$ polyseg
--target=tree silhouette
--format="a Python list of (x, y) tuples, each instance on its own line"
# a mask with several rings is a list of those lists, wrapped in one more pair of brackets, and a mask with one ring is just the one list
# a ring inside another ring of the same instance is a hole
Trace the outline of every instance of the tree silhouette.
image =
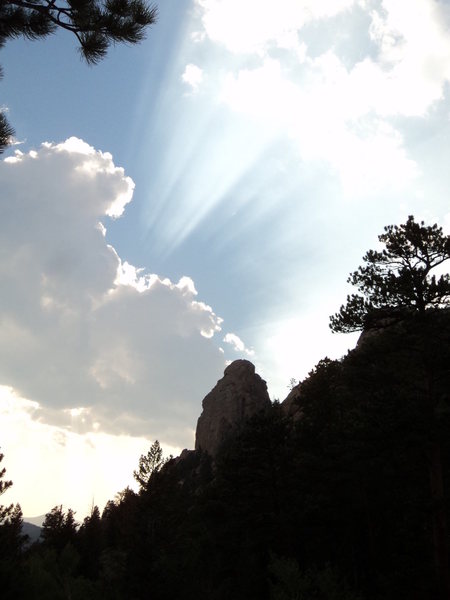
[(41, 536), (45, 544), (53, 548), (59, 552), (68, 544), (73, 542), (77, 528), (74, 516), (74, 511), (69, 508), (66, 514), (61, 505), (53, 508), (50, 512), (45, 515), (45, 519), (43, 523)]
[(156, 21), (157, 11), (156, 6), (149, 6), (144, 0), (107, 0), (103, 2), (96, 0), (70, 0), (58, 2), (54, 0), (5, 0), (0, 5), (0, 45), (8, 39), (22, 36), (32, 39), (37, 39), (53, 33), (60, 27), (74, 34), (79, 42), (81, 55), (89, 63), (95, 63), (104, 57), (111, 43), (124, 42), (133, 44), (142, 40), (145, 35), (145, 29)]
[[(450, 579), (446, 505), (447, 499), (443, 452), (446, 436), (442, 436), (448, 385), (448, 350), (449, 346), (447, 312), (440, 310), (450, 305), (450, 277), (448, 273), (436, 274), (435, 270), (450, 259), (450, 237), (443, 234), (442, 228), (435, 225), (425, 226), (424, 222), (416, 223), (413, 216), (409, 216), (407, 222), (399, 226), (387, 226), (379, 239), (386, 247), (381, 251), (369, 250), (363, 259), (366, 264), (350, 275), (348, 281), (358, 288), (359, 293), (347, 297), (347, 304), (341, 307), (339, 312), (330, 318), (330, 327), (335, 332), (346, 332), (380, 328), (400, 322), (396, 332), (401, 341), (401, 346), (410, 365), (402, 384), (403, 389), (413, 382), (411, 393), (421, 400), (425, 408), (429, 427), (426, 447), (432, 511), (431, 518), (435, 567), (439, 582), (439, 598), (447, 600), (450, 596)], [(399, 364), (401, 354), (399, 349), (396, 360)]]
[[(12, 485), (12, 481), (1, 481), (4, 477), (6, 472), (6, 468), (4, 468), (0, 470), (0, 495), (1, 495), (6, 492), (6, 490), (10, 488)], [(0, 462), (2, 462), (4, 455), (3, 453), (0, 453)]]
[[(110, 45), (121, 42), (132, 44), (140, 42), (145, 36), (146, 29), (157, 21), (157, 8), (143, 0), (3, 0), (0, 4), (0, 49), (8, 39), (20, 37), (31, 39), (40, 39), (54, 33), (59, 29), (64, 29), (74, 34), (78, 41), (80, 54), (88, 64), (94, 64), (104, 57)], [(3, 113), (0, 113), (0, 154), (9, 143), (14, 133)]]
[(3, 113), (0, 113), (0, 154), (3, 152), (5, 147), (8, 146), (14, 134), (14, 130), (9, 123)]
[(158, 440), (155, 440), (146, 455), (141, 455), (139, 462), (138, 469), (133, 472), (133, 476), (139, 484), (141, 489), (145, 489), (148, 485), (152, 474), (158, 472), (169, 459), (164, 459), (162, 449)]
[[(2, 597), (9, 598), (18, 597), (17, 590), (18, 581), (20, 580), (20, 563), (23, 547), (29, 537), (22, 534), (23, 517), (21, 508), (19, 504), (15, 505), (11, 504), (8, 506), (0, 506), (0, 586)], [(8, 480), (3, 480), (6, 470), (0, 468), (0, 496), (12, 486), (12, 482)], [(3, 459), (4, 455), (0, 452), (0, 463)]]
[(397, 314), (403, 316), (409, 312), (424, 314), (429, 308), (442, 308), (450, 303), (450, 276), (446, 274), (436, 275), (430, 273), (450, 258), (450, 236), (444, 236), (442, 228), (435, 225), (425, 226), (424, 222), (416, 223), (413, 216), (409, 216), (405, 224), (385, 227), (385, 233), (379, 236), (379, 241), (386, 245), (382, 251), (369, 250), (363, 258), (365, 264), (349, 275), (348, 282), (356, 286), (360, 294), (347, 295), (347, 303), (340, 308), (339, 312), (330, 317), (330, 327), (333, 332), (349, 332), (362, 330), (367, 327), (376, 327), (383, 323), (383, 318), (392, 319)]
[[(0, 506), (0, 526), (8, 522), (9, 517), (12, 515), (14, 508), (13, 504), (7, 506)], [(0, 495), (4, 494), (13, 484), (11, 480), (4, 480), (4, 478), (7, 470), (3, 467), (0, 471)], [(0, 464), (4, 457), (4, 453), (0, 453)]]

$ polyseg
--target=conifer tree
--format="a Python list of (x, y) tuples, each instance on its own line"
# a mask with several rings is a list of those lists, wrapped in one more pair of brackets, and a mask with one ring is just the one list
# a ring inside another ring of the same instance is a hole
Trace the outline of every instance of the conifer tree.
[[(44, 38), (60, 29), (68, 31), (77, 38), (80, 54), (88, 64), (95, 64), (105, 56), (110, 45), (117, 43), (135, 44), (143, 40), (148, 27), (156, 22), (157, 8), (142, 0), (3, 0), (0, 3), (0, 49), (8, 39), (23, 37), (33, 40)], [(4, 114), (0, 112), (0, 154), (9, 143), (14, 133)]]
[[(7, 471), (3, 467), (0, 471), (0, 495), (6, 492), (12, 485), (12, 481), (8, 480), (3, 480)], [(0, 525), (4, 524), (12, 513), (14, 506), (12, 504), (8, 506), (0, 506)], [(0, 453), (0, 464), (4, 457), (4, 453)]]
[[(10, 561), (18, 556), (27, 537), (22, 534), (23, 517), (21, 508), (19, 504), (11, 504), (7, 506), (0, 506), (0, 564), (4, 567), (3, 560)], [(12, 485), (12, 481), (8, 480), (4, 480), (6, 469), (0, 469), (0, 495), (6, 492)], [(0, 453), (0, 463), (4, 457), (3, 453)]]
[(74, 515), (74, 511), (69, 508), (66, 514), (61, 505), (53, 508), (50, 512), (45, 515), (45, 519), (42, 526), (42, 532), (41, 536), (45, 544), (55, 549), (59, 552), (68, 544), (73, 542), (77, 530), (77, 526)]
[[(7, 491), (12, 485), (12, 481), (2, 481), (6, 473), (6, 469), (4, 468), (0, 470), (0, 495), (1, 495)], [(0, 462), (2, 462), (4, 455), (3, 453), (0, 453)]]
[(0, 45), (9, 39), (22, 36), (32, 39), (37, 39), (48, 36), (61, 28), (73, 33), (78, 40), (80, 53), (88, 63), (95, 63), (104, 57), (111, 43), (122, 42), (134, 44), (144, 39), (146, 28), (156, 21), (157, 9), (143, 0), (35, 0), (4, 0), (0, 5)]
[(348, 295), (346, 305), (341, 306), (339, 312), (330, 317), (330, 327), (333, 332), (350, 332), (379, 326), (383, 318), (401, 317), (408, 313), (417, 313), (422, 314), (429, 309), (447, 307), (450, 302), (450, 277), (447, 272), (438, 276), (432, 272), (450, 258), (450, 237), (443, 234), (442, 228), (437, 225), (425, 226), (424, 222), (416, 223), (413, 216), (409, 216), (405, 224), (387, 226), (378, 239), (386, 246), (382, 251), (369, 250), (363, 258), (365, 264), (349, 275), (348, 282), (357, 287), (359, 294)]
[[(335, 332), (348, 332), (366, 329), (378, 329), (402, 320), (405, 326), (397, 333), (404, 351), (410, 363), (410, 368), (402, 383), (403, 388), (414, 381), (413, 392), (421, 400), (427, 411), (427, 454), (430, 486), (431, 526), (433, 534), (433, 547), (435, 567), (439, 584), (439, 599), (450, 599), (450, 575), (446, 504), (448, 496), (443, 457), (443, 447), (447, 435), (442, 435), (444, 411), (441, 406), (447, 396), (448, 384), (448, 368), (442, 364), (448, 365), (448, 350), (449, 346), (447, 314), (439, 310), (450, 307), (450, 274), (442, 270), (442, 265), (450, 259), (450, 239), (437, 224), (426, 226), (424, 222), (416, 223), (413, 216), (409, 216), (406, 223), (398, 226), (388, 225), (379, 239), (386, 247), (381, 251), (369, 250), (363, 258), (365, 264), (350, 275), (348, 281), (357, 287), (359, 293), (347, 297), (347, 304), (341, 307), (339, 312), (330, 317), (330, 327)], [(421, 317), (413, 320), (409, 317)]]
[(138, 469), (133, 472), (133, 476), (139, 484), (141, 489), (145, 489), (148, 485), (152, 474), (158, 472), (167, 461), (169, 459), (164, 459), (162, 449), (158, 440), (155, 440), (146, 455), (141, 455), (139, 462)]

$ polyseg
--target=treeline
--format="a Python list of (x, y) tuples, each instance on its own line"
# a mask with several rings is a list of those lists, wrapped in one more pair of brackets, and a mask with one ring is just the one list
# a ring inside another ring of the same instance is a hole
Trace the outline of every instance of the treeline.
[(142, 480), (141, 491), (124, 490), (100, 512), (96, 507), (78, 529), (72, 512), (57, 507), (47, 516), (41, 542), (24, 550), (19, 530), (0, 528), (2, 598), (56, 599), (249, 600), (397, 600), (401, 598), (428, 600), (449, 598), (447, 517), (449, 512), (448, 490), (450, 473), (450, 313), (445, 309), (414, 316), (367, 338), (341, 361), (322, 360), (300, 387), (296, 418), (288, 417), (277, 402), (268, 413), (250, 421), (240, 434), (226, 441), (214, 463), (207, 454), (192, 451), (168, 462)]

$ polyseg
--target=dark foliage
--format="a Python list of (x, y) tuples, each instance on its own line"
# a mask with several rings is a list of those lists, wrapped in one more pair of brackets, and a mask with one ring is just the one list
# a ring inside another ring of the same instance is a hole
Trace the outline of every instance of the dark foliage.
[[(21, 554), (27, 537), (22, 534), (22, 530), (23, 518), (21, 508), (19, 504), (15, 505), (11, 504), (7, 506), (0, 506), (0, 588), (3, 599), (15, 598), (20, 587)], [(3, 468), (0, 471), (0, 496), (4, 493), (12, 486), (12, 482), (8, 480), (3, 480), (7, 469)], [(0, 452), (0, 463), (5, 456)]]
[(66, 514), (61, 505), (53, 508), (50, 512), (46, 514), (42, 527), (41, 537), (43, 541), (44, 545), (54, 548), (57, 552), (61, 552), (66, 545), (74, 542), (77, 529), (73, 510), (69, 508)]
[(164, 465), (173, 457), (166, 458), (168, 459), (163, 458), (163, 452), (158, 440), (154, 441), (146, 455), (141, 455), (139, 460), (138, 469), (133, 472), (133, 476), (138, 483), (141, 490), (145, 490), (149, 484), (153, 474), (159, 472)]
[[(120, 43), (136, 44), (144, 39), (147, 28), (156, 22), (157, 8), (143, 0), (3, 0), (0, 4), (0, 49), (9, 39), (24, 37), (33, 40), (44, 38), (60, 29), (68, 31), (74, 35), (78, 41), (80, 54), (88, 64), (95, 64), (105, 56), (111, 44)], [(14, 132), (4, 114), (0, 112), (0, 154), (11, 141)]]
[(3, 153), (4, 149), (9, 145), (14, 134), (14, 130), (9, 123), (4, 114), (0, 112), (0, 154)]
[(405, 224), (385, 227), (385, 232), (378, 237), (385, 247), (382, 251), (369, 250), (363, 258), (365, 264), (350, 275), (348, 282), (357, 287), (359, 294), (348, 295), (346, 305), (341, 307), (339, 312), (330, 318), (330, 327), (335, 332), (348, 332), (383, 326), (415, 312), (423, 314), (426, 310), (443, 308), (450, 303), (450, 278), (449, 273), (438, 276), (430, 273), (450, 258), (450, 236), (445, 236), (441, 228), (436, 225), (427, 226), (422, 222), (417, 224), (411, 215)]
[(450, 506), (447, 490), (450, 483), (450, 312), (442, 309), (418, 313), (365, 339), (359, 346), (340, 361), (323, 359), (301, 385), (298, 402), (301, 416), (296, 422), (285, 416), (281, 405), (276, 402), (268, 413), (253, 419), (235, 436), (225, 441), (213, 464), (208, 454), (191, 451), (163, 465), (137, 494), (127, 488), (107, 504), (101, 516), (96, 506), (77, 531), (72, 512), (56, 507), (47, 515), (44, 542), (19, 555), (16, 568), (21, 580), (10, 579), (11, 598), (60, 598), (186, 600), (291, 600), (300, 598), (322, 600), (448, 600), (448, 531), (446, 527)]
[(447, 496), (436, 499), (430, 486), (430, 451), (438, 443), (446, 488), (450, 469), (449, 420), (447, 409), (450, 322), (446, 311), (432, 312), (374, 336), (341, 361), (322, 360), (301, 387), (302, 418), (295, 426), (283, 416), (280, 406), (275, 404), (269, 414), (250, 421), (240, 435), (226, 441), (213, 466), (208, 456), (197, 453), (169, 462), (153, 479), (147, 490), (110, 506), (103, 519), (119, 534), (110, 541), (122, 568), (122, 589), (136, 598), (146, 598), (150, 588), (153, 598), (258, 599), (295, 597), (293, 590), (301, 590), (305, 597), (347, 599), (356, 598), (393, 600), (400, 597), (431, 599), (439, 597), (433, 522), (449, 509)]
[(82, 56), (89, 63), (95, 63), (104, 57), (111, 43), (122, 42), (135, 44), (145, 37), (146, 28), (156, 21), (157, 9), (143, 0), (67, 0), (58, 2), (54, 0), (4, 0), (0, 6), (0, 46), (9, 39), (22, 36), (32, 39), (39, 39), (54, 33), (59, 28), (65, 29), (76, 36)]

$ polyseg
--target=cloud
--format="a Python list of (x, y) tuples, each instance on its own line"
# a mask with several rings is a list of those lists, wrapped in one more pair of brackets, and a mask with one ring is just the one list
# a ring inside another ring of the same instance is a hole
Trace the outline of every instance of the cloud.
[(299, 47), (298, 31), (306, 24), (315, 19), (333, 16), (354, 5), (354, 0), (312, 0), (301, 2), (297, 0), (279, 0), (276, 5), (268, 0), (196, 0), (202, 11), (202, 21), (205, 33), (211, 40), (224, 46), (230, 51), (236, 53), (252, 53), (263, 54), (268, 46), (274, 46), (293, 49)]
[(185, 69), (182, 75), (182, 80), (191, 87), (194, 92), (198, 90), (203, 80), (203, 72), (201, 68), (191, 63), (186, 65)]
[[(82, 435), (67, 429), (39, 422), (35, 417), (39, 409), (38, 404), (21, 398), (8, 386), (0, 386), (0, 428), (2, 448), (5, 458), (2, 464), (7, 470), (7, 476), (14, 484), (5, 497), (5, 503), (20, 502), (24, 514), (29, 517), (45, 514), (55, 505), (62, 504), (75, 510), (78, 521), (91, 512), (93, 502), (102, 508), (106, 502), (127, 485), (135, 488), (136, 484), (131, 474), (137, 465), (139, 456), (147, 451), (150, 444), (149, 440), (141, 437), (120, 436), (101, 433), (90, 433)], [(164, 445), (164, 453), (177, 455), (181, 448)]]
[[(450, 39), (448, 35), (450, 11), (445, 4), (434, 0), (412, 0), (406, 8), (395, 0), (369, 1), (316, 2), (284, 0), (275, 7), (267, 1), (197, 0), (203, 29), (202, 43), (214, 43), (229, 51), (221, 54), (221, 80), (216, 89), (218, 98), (236, 113), (244, 114), (275, 136), (282, 131), (295, 142), (301, 160), (327, 162), (340, 179), (345, 192), (352, 195), (375, 194), (393, 189), (404, 190), (419, 176), (419, 169), (405, 148), (404, 133), (408, 122), (398, 122), (397, 117), (427, 117), (434, 104), (443, 98), (445, 85), (450, 79)], [(351, 46), (352, 59), (343, 51)], [(356, 25), (358, 29), (357, 44), (354, 32)]]
[(401, 134), (393, 125), (374, 114), (369, 105), (360, 101), (352, 77), (334, 54), (329, 53), (309, 62), (308, 74), (301, 83), (289, 79), (280, 61), (273, 59), (265, 59), (261, 67), (250, 69), (241, 69), (237, 75), (229, 73), (224, 80), (221, 95), (221, 100), (234, 110), (259, 120), (262, 126), (278, 132), (282, 131), (294, 141), (302, 160), (317, 161), (327, 161), (339, 176), (346, 192), (351, 194), (376, 193), (383, 189), (403, 189), (418, 175), (418, 170), (413, 160), (407, 155)]
[(254, 356), (254, 351), (247, 348), (244, 343), (239, 336), (233, 333), (227, 333), (223, 339), (224, 342), (231, 345), (236, 352), (244, 353), (248, 356)]
[(44, 143), (37, 151), (16, 154), (0, 163), (0, 185), (2, 189), (2, 218), (0, 226), (0, 273), (3, 291), (0, 300), (0, 384), (11, 386), (19, 395), (40, 403), (35, 414), (40, 420), (77, 431), (100, 431), (157, 437), (175, 445), (192, 444), (192, 428), (198, 415), (201, 399), (223, 370), (225, 359), (212, 338), (221, 327), (221, 320), (208, 305), (198, 300), (194, 282), (185, 276), (175, 283), (121, 261), (115, 249), (107, 243), (106, 229), (108, 218), (118, 218), (132, 197), (134, 183), (114, 164), (110, 154), (97, 151), (81, 140), (72, 138), (61, 144)]
[(450, 40), (448, 36), (448, 27), (450, 23), (450, 13), (447, 6), (433, 0), (415, 0), (409, 3), (406, 14), (404, 6), (392, 0), (383, 0), (379, 9), (371, 12), (370, 36), (377, 45), (379, 50), (376, 66), (367, 61), (361, 65), (356, 77), (364, 80), (366, 94), (371, 95), (374, 108), (381, 114), (400, 114), (408, 116), (424, 116), (432, 104), (443, 97), (443, 85), (450, 80)]

